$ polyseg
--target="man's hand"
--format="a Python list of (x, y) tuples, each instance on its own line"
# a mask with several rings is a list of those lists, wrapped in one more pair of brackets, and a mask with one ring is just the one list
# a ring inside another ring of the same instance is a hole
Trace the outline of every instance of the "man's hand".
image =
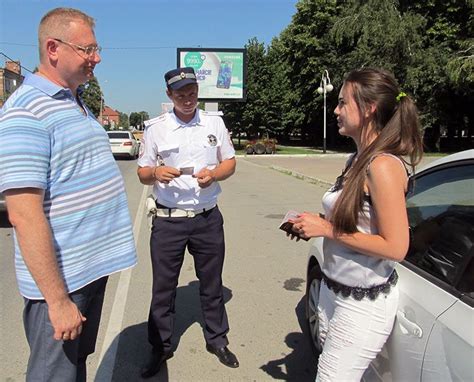
[(48, 312), (50, 320), (54, 330), (54, 340), (74, 340), (82, 333), (82, 323), (87, 320), (81, 313), (75, 303), (68, 298), (67, 298), (62, 301), (52, 304), (48, 304)]
[(201, 188), (205, 188), (209, 186), (216, 180), (215, 176), (215, 172), (206, 168), (205, 168), (200, 171), (197, 174), (193, 175), (197, 180), (198, 183)]
[(70, 300), (59, 268), (49, 223), (44, 213), (43, 206), (44, 190), (26, 188), (9, 190), (5, 193), (10, 221), (14, 227), (23, 258), (38, 287), (47, 303), (49, 317), (54, 329), (54, 339), (59, 340), (65, 340), (74, 339), (81, 333), (82, 323), (85, 319), (81, 314), (76, 305)]
[(157, 181), (158, 181), (162, 183), (167, 184), (175, 178), (180, 176), (181, 172), (177, 169), (173, 167), (167, 166), (159, 166), (155, 168), (154, 169), (154, 175)]

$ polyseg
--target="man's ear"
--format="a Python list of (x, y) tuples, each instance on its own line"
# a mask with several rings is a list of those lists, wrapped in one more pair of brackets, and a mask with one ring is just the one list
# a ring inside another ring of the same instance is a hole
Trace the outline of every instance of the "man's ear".
[(46, 52), (48, 57), (53, 58), (57, 58), (57, 49), (59, 45), (59, 43), (53, 39), (47, 39), (46, 44)]
[(171, 99), (172, 95), (171, 91), (167, 88), (166, 91), (167, 96)]

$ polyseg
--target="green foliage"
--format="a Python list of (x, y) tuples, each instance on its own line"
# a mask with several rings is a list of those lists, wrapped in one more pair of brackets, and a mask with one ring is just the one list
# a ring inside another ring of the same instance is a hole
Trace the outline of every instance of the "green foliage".
[(101, 104), (101, 100), (103, 96), (100, 86), (96, 77), (94, 77), (88, 81), (83, 88), (84, 90), (82, 96), (84, 102), (97, 118), (99, 117), (100, 113)]
[(267, 99), (266, 94), (268, 93), (267, 86), (270, 76), (268, 67), (265, 58), (266, 51), (263, 43), (259, 43), (256, 38), (251, 38), (245, 47), (247, 51), (247, 87), (246, 91), (247, 99), (245, 104), (237, 103), (224, 104), (223, 109), (229, 129), (234, 132), (245, 132), (248, 137), (258, 137), (262, 131), (266, 129), (267, 113)]
[(119, 126), (121, 126), (126, 129), (128, 129), (130, 125), (129, 120), (129, 118), (127, 114), (125, 113), (119, 112)]
[(143, 122), (149, 119), (149, 115), (146, 111), (142, 111), (140, 112), (132, 112), (129, 117), (129, 122), (130, 126), (134, 126), (136, 127), (138, 126), (142, 130), (144, 126)]
[[(310, 142), (322, 144), (323, 97), (317, 93), (323, 71), (328, 70), (335, 90), (327, 95), (328, 125), (328, 145), (345, 144), (347, 140), (339, 136), (331, 114), (337, 102), (338, 91), (347, 72), (358, 67), (381, 67), (393, 72), (403, 90), (413, 96), (420, 111), (423, 127), (429, 131), (435, 147), (439, 149), (441, 135), (446, 133), (450, 140), (467, 133), (471, 138), (474, 134), (474, 91), (474, 8), (472, 0), (299, 0), (291, 22), (267, 48), (254, 37), (247, 43), (248, 63), (247, 103), (224, 104), (222, 108), (228, 127), (236, 133), (243, 132), (250, 138), (262, 137), (262, 133), (287, 139), (293, 134), (299, 134)], [(452, 141), (453, 148), (459, 149), (463, 148)], [(472, 144), (472, 140), (466, 140), (468, 147)]]

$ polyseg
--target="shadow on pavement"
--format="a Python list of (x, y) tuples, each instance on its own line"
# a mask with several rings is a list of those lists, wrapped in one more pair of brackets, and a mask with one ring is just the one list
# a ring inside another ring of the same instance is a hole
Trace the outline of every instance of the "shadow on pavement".
[(293, 332), (288, 334), (284, 340), (288, 347), (292, 349), (291, 353), (279, 359), (269, 361), (264, 365), (259, 367), (274, 379), (289, 381), (309, 381), (314, 382), (317, 368), (317, 360), (312, 351), (308, 337), (308, 331), (305, 320), (305, 302), (303, 297), (295, 308), (295, 312), (302, 332)]
[[(147, 335), (147, 322), (143, 322), (126, 328), (119, 334), (119, 339), (113, 372), (112, 381), (132, 381), (143, 380), (140, 376), (141, 369), (147, 361), (151, 350), (151, 346), (148, 342)], [(203, 329), (204, 323), (202, 316), (199, 295), (199, 281), (192, 281), (188, 285), (177, 288), (176, 303), (175, 307), (176, 309), (172, 347), (174, 352), (177, 349), (181, 338), (190, 326), (197, 322)], [(151, 381), (168, 381), (169, 379), (167, 366), (166, 363), (162, 365), (160, 372), (154, 377), (147, 380)], [(226, 304), (232, 297), (232, 291), (224, 286), (224, 300)], [(104, 365), (99, 365), (96, 375), (101, 376), (104, 371), (100, 368)], [(202, 349), (196, 349), (200, 351), (204, 350), (205, 341), (203, 337), (203, 345)], [(103, 359), (108, 359), (108, 350)]]

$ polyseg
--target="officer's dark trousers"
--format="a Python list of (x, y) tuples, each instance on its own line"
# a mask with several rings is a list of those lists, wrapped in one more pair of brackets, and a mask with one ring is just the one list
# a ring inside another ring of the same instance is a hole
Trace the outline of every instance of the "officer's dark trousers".
[(196, 274), (200, 282), (200, 294), (201, 306), (205, 323), (204, 332), (206, 343), (219, 348), (228, 345), (227, 334), (229, 330), (228, 321), (223, 298), (222, 273), (225, 249), (223, 225), (223, 219), (218, 207), (209, 210), (192, 218), (182, 217), (158, 217), (154, 218), (150, 243), (153, 275), (153, 292), (148, 323), (148, 338), (155, 350), (166, 353), (171, 351), (171, 340), (175, 310), (175, 300), (179, 274), (183, 262), (186, 247), (194, 259)]

